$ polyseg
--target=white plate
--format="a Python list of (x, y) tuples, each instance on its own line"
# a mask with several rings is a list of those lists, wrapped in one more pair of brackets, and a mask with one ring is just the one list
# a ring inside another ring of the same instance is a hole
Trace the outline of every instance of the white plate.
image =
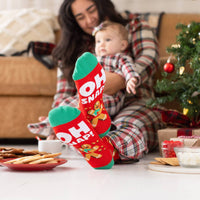
[(173, 166), (165, 165), (161, 165), (149, 164), (148, 167), (148, 169), (159, 172), (175, 173), (186, 174), (200, 174), (200, 168), (187, 168), (179, 166)]

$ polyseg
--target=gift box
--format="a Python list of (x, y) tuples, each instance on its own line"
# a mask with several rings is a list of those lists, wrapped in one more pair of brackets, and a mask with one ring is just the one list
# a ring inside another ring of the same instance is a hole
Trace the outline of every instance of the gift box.
[(170, 138), (170, 141), (178, 141), (182, 142), (184, 147), (200, 147), (200, 138), (199, 138), (200, 136), (196, 137), (193, 138), (192, 136), (190, 137), (182, 137), (174, 138)]
[[(191, 136), (195, 135), (196, 136), (200, 136), (200, 128), (195, 129), (191, 128), (165, 128), (167, 129), (162, 129), (158, 130), (158, 134), (159, 150), (160, 154), (162, 154), (161, 148), (162, 142), (166, 140), (170, 140), (172, 138), (177, 138), (179, 137), (182, 139), (184, 138), (181, 138), (183, 136)], [(192, 142), (195, 142), (193, 143), (198, 142), (196, 141), (200, 139), (198, 139)]]

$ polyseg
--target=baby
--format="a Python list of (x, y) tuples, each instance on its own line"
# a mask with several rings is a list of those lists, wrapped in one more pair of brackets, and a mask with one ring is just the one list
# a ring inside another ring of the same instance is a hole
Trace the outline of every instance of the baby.
[[(135, 66), (131, 57), (123, 53), (128, 47), (128, 36), (125, 27), (120, 24), (111, 22), (109, 21), (105, 21), (98, 26), (94, 29), (95, 41), (95, 50), (97, 59), (104, 69), (106, 71), (117, 73), (124, 77), (126, 81), (126, 89), (128, 93), (136, 94), (136, 88), (140, 83), (140, 77), (138, 73), (134, 70)], [(107, 110), (111, 118), (115, 116), (124, 105), (125, 95), (125, 90), (121, 90), (112, 95), (102, 94), (111, 100), (109, 101), (112, 102), (112, 107), (104, 102), (106, 106), (106, 110)], [(52, 128), (49, 125), (48, 118), (41, 122), (28, 125), (30, 132), (37, 134), (41, 134), (45, 135), (49, 133)], [(73, 98), (70, 97), (65, 99), (59, 106), (63, 106), (67, 105), (73, 107), (78, 107), (79, 97), (77, 93)]]
[(126, 55), (127, 54), (123, 53), (128, 47), (128, 34), (126, 28), (122, 25), (121, 24), (109, 21), (105, 21), (93, 30), (93, 36), (95, 36), (95, 51), (97, 58), (99, 62), (103, 67), (105, 71), (108, 71), (120, 74), (121, 75), (126, 79), (126, 89), (128, 93), (131, 93), (136, 94), (136, 88), (139, 84), (140, 82), (140, 78), (139, 74), (133, 69), (135, 68), (134, 63), (131, 57)]

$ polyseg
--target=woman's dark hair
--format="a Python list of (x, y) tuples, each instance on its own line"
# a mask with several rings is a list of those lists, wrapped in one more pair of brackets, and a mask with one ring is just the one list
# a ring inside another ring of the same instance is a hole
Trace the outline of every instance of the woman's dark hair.
[[(88, 47), (92, 47), (94, 44), (94, 37), (86, 33), (80, 28), (75, 19), (72, 13), (71, 6), (71, 4), (76, 0), (64, 0), (60, 8), (58, 20), (61, 28), (61, 37), (59, 42), (53, 52), (53, 56), (54, 60), (56, 63), (60, 60), (61, 60), (63, 71), (67, 71), (66, 77), (69, 78), (71, 77), (74, 67), (75, 63), (77, 59), (83, 52), (88, 51), (89, 51)], [(99, 21), (100, 23), (105, 20), (106, 16), (109, 20), (120, 23), (124, 25), (127, 23), (127, 20), (123, 19), (121, 15), (117, 12), (111, 0), (93, 0), (93, 1), (96, 5), (98, 11), (99, 17)]]

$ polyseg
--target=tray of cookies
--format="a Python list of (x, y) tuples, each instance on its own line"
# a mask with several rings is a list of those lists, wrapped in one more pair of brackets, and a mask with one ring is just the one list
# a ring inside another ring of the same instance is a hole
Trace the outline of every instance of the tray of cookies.
[(6, 147), (0, 147), (0, 160), (10, 158), (18, 158), (26, 156), (30, 156), (38, 154), (43, 155), (47, 154), (47, 152), (40, 152), (37, 150), (25, 150), (22, 148)]
[(57, 157), (61, 155), (61, 153), (56, 153), (52, 154), (50, 153), (46, 153), (42, 155), (38, 154), (33, 155), (23, 156), (16, 158), (11, 158), (1, 159), (0, 161), (0, 165), (3, 166), (7, 167), (12, 170), (23, 171), (36, 171), (49, 170), (54, 168), (67, 162), (67, 160), (65, 159), (59, 158)]

